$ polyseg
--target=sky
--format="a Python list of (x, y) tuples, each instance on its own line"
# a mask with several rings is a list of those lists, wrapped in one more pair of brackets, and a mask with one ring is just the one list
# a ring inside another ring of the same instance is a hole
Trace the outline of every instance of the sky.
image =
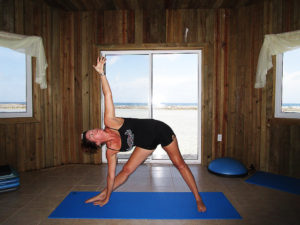
[[(153, 54), (153, 96), (152, 100), (155, 105), (166, 103), (197, 103), (198, 89), (198, 55), (193, 53), (194, 54)], [(150, 97), (150, 60), (149, 55), (107, 55), (107, 61), (106, 72), (112, 91), (115, 103), (147, 103)]]
[(16, 52), (16, 51), (8, 49), (9, 48), (0, 47), (0, 102), (26, 102), (26, 59), (25, 54)]
[(282, 85), (283, 93), (282, 100), (283, 104), (286, 103), (295, 103), (300, 104), (300, 48), (295, 50), (294, 50), (284, 53), (283, 60), (283, 87)]
[[(158, 105), (164, 103), (197, 103), (198, 89), (197, 70), (198, 54), (190, 53), (192, 54), (153, 54), (153, 103)], [(114, 102), (127, 103), (147, 103), (150, 97), (150, 76), (149, 55), (107, 55), (107, 62), (106, 71), (108, 79), (110, 83), (114, 98)], [(26, 62), (25, 55), (0, 46), (0, 102), (22, 102), (26, 101), (26, 78), (25, 74)], [(296, 103), (300, 104), (300, 49), (284, 53), (284, 58), (283, 71), (284, 75), (283, 82), (283, 103)]]

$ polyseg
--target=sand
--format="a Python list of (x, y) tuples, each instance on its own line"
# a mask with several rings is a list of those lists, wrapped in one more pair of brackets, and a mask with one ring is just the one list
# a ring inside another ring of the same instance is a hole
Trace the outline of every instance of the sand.
[[(153, 109), (153, 117), (166, 123), (172, 128), (176, 135), (181, 153), (188, 159), (197, 159), (198, 145), (198, 129), (198, 114), (195, 108), (192, 109), (183, 107), (174, 107), (172, 108), (167, 108)], [(130, 108), (116, 107), (116, 115), (119, 117), (145, 118), (149, 118), (148, 114), (148, 110), (145, 108)], [(168, 157), (163, 149), (159, 146), (153, 154), (153, 159), (168, 159)]]
[(0, 103), (0, 112), (26, 112), (26, 105), (22, 104), (12, 103), (14, 104), (6, 104)]

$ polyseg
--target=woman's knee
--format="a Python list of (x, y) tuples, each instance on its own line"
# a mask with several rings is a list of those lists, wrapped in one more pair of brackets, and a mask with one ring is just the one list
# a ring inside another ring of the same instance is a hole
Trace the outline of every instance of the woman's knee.
[(134, 172), (134, 169), (130, 166), (126, 164), (123, 166), (123, 167), (121, 172), (128, 176)]
[(180, 171), (181, 170), (183, 170), (187, 168), (187, 166), (185, 162), (183, 161), (185, 160), (177, 160), (173, 162), (175, 167)]

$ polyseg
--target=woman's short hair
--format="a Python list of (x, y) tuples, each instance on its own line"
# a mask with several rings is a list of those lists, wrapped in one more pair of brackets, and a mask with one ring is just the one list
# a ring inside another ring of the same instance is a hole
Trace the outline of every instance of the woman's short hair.
[(86, 137), (86, 135), (87, 131), (84, 131), (81, 135), (81, 145), (83, 149), (83, 151), (87, 153), (94, 154), (98, 152), (99, 148), (99, 147), (95, 142), (89, 141)]

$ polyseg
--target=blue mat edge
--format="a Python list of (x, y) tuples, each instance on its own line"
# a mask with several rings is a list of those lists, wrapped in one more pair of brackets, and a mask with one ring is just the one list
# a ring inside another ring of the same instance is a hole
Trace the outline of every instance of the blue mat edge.
[(251, 178), (253, 178), (256, 174), (256, 173), (269, 175), (273, 176), (277, 176), (281, 178), (283, 177), (286, 178), (293, 179), (297, 179), (292, 177), (287, 176), (279, 175), (271, 173), (260, 171), (258, 171), (256, 172), (246, 179), (245, 182), (256, 185), (268, 188), (279, 191), (281, 191), (293, 194), (300, 195), (300, 192), (296, 192), (292, 191), (282, 188), (278, 187), (274, 187), (266, 184), (261, 183), (257, 183), (251, 180)]
[[(61, 202), (51, 213), (48, 217), (48, 219), (77, 219), (96, 220), (117, 220), (121, 219), (130, 220), (238, 220), (242, 219), (242, 216), (240, 214), (231, 203), (223, 192), (200, 192), (199, 193), (201, 196), (201, 193), (218, 193), (222, 194), (225, 198), (230, 204), (236, 212), (238, 216), (235, 218), (221, 218), (223, 217), (217, 218), (213, 217), (199, 218), (175, 218), (177, 219), (171, 218), (150, 218), (152, 219), (146, 218), (128, 218), (130, 217), (122, 218), (123, 217), (115, 218), (109, 218), (111, 217), (103, 218), (95, 218), (91, 217), (87, 218), (83, 218), (59, 217), (53, 217), (51, 216), (59, 205), (70, 195), (73, 193), (80, 192), (90, 192), (101, 193), (98, 191), (71, 191)], [(159, 193), (175, 193), (173, 192), (156, 192)], [(150, 193), (148, 192), (136, 192), (139, 193)], [(185, 192), (175, 192), (178, 193), (187, 193)], [(120, 190), (119, 194), (121, 192)]]

